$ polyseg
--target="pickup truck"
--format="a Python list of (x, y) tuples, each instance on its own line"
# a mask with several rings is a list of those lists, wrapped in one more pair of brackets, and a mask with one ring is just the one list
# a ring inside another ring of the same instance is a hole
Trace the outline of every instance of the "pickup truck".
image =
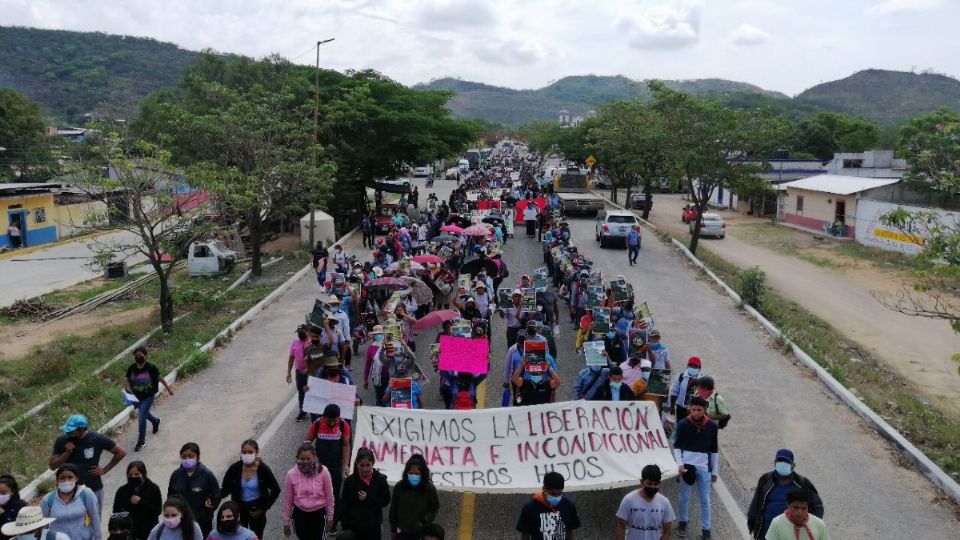
[(570, 215), (574, 214), (585, 215), (597, 215), (604, 207), (604, 200), (598, 196), (591, 193), (557, 193), (558, 197), (560, 201), (562, 210), (564, 215)]

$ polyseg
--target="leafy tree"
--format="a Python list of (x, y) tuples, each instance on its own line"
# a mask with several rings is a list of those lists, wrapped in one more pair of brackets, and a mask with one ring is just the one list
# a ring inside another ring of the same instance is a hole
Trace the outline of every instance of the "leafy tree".
[(948, 109), (942, 109), (930, 114), (910, 120), (900, 128), (899, 139), (899, 150), (911, 167), (904, 177), (907, 186), (916, 191), (930, 194), (934, 199), (951, 200), (960, 187), (960, 115)]
[(39, 104), (32, 102), (23, 95), (11, 89), (0, 87), (0, 149), (0, 181), (9, 181), (15, 179), (19, 181), (45, 181), (53, 174), (56, 164), (50, 151), (50, 140), (44, 132), (45, 128)]
[(871, 148), (875, 148), (880, 138), (880, 128), (872, 122), (838, 113), (821, 111), (813, 115), (810, 121), (821, 125), (827, 128), (836, 140), (839, 152), (862, 152)]
[(829, 129), (823, 125), (819, 123), (811, 121), (802, 121), (797, 125), (795, 135), (794, 148), (802, 152), (811, 154), (822, 161), (829, 161), (840, 146)]

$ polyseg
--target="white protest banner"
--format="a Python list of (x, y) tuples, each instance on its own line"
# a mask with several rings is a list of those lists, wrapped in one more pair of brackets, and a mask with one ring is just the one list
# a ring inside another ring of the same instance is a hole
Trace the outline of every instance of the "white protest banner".
[(338, 405), (341, 411), (341, 418), (348, 419), (353, 419), (357, 386), (331, 382), (317, 377), (309, 376), (307, 385), (310, 389), (304, 394), (303, 409), (307, 413), (322, 414), (325, 407), (331, 403)]
[(405, 463), (414, 453), (423, 455), (430, 469), (432, 480), (439, 490), (488, 493), (531, 493), (541, 488), (544, 475), (552, 470), (564, 475), (566, 491), (596, 490), (638, 485), (641, 468), (649, 464), (659, 465), (665, 478), (675, 475), (677, 467), (655, 405), (647, 401), (604, 402), (571, 401), (533, 406), (473, 410), (404, 410), (364, 406), (359, 408), (355, 424), (354, 459), (359, 448), (367, 447), (375, 454), (378, 470), (386, 474), (391, 484), (400, 480)]

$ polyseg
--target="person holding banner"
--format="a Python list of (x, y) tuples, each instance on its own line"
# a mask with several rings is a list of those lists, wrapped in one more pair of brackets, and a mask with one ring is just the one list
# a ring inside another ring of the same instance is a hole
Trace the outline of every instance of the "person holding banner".
[(420, 540), (424, 525), (434, 522), (440, 507), (438, 492), (431, 479), (430, 472), (426, 462), (422, 455), (414, 454), (408, 460), (405, 465), (401, 480), (394, 486), (389, 514), (389, 521), (392, 536), (394, 540)]
[(580, 528), (581, 524), (575, 503), (570, 499), (563, 496), (564, 478), (559, 472), (551, 471), (544, 474), (542, 491), (534, 494), (531, 499), (523, 505), (516, 529), (521, 535), (521, 540), (573, 540), (575, 536), (575, 530)]
[(353, 473), (345, 480), (340, 503), (338, 507), (342, 522), (342, 531), (352, 533), (352, 540), (380, 540), (383, 517), (383, 509), (390, 504), (391, 496), (386, 475), (374, 469), (375, 459), (373, 452), (366, 448), (360, 448), (357, 452)]
[(283, 533), (286, 538), (291, 536), (291, 520), (299, 540), (319, 540), (323, 538), (327, 529), (331, 528), (335, 507), (331, 473), (318, 462), (314, 446), (306, 442), (298, 448), (296, 466), (290, 469), (286, 475), (282, 491), (284, 500), (283, 511)]

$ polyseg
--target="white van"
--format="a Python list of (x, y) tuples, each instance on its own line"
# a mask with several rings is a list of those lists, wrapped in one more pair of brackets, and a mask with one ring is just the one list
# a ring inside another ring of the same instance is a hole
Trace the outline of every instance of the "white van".
[(469, 161), (465, 159), (461, 159), (458, 163), (458, 168), (460, 172), (465, 174), (469, 172), (470, 165)]

